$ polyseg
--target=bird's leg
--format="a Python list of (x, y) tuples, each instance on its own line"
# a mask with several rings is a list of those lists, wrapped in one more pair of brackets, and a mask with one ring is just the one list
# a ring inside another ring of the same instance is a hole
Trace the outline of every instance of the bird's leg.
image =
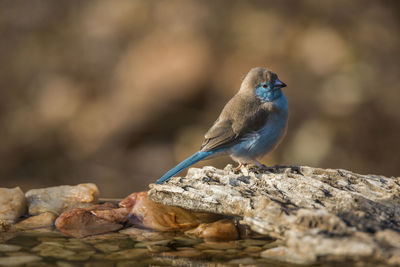
[(239, 164), (235, 169), (234, 167), (234, 172), (238, 172), (241, 168), (242, 167), (245, 165), (241, 162), (239, 162)]

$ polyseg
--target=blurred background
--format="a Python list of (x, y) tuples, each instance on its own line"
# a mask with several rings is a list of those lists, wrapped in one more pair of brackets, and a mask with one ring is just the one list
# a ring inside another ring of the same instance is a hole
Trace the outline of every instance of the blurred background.
[[(143, 1), (106, 0), (92, 1), (1, 1), (0, 5), (0, 187), (20, 186), (24, 190), (55, 185), (93, 182), (97, 184), (103, 197), (123, 197), (132, 192), (144, 190), (165, 172), (198, 149), (205, 133), (217, 117), (224, 105), (237, 91), (243, 78), (252, 67), (264, 66), (277, 73), (288, 86), (284, 90), (289, 102), (289, 127), (287, 136), (275, 152), (261, 160), (268, 165), (302, 164), (326, 168), (345, 168), (356, 172), (400, 176), (400, 74), (399, 70), (400, 48), (400, 3), (396, 1), (364, 1), (360, 0), (310, 1)], [(201, 163), (195, 166), (211, 165), (222, 167), (232, 162), (228, 157)]]

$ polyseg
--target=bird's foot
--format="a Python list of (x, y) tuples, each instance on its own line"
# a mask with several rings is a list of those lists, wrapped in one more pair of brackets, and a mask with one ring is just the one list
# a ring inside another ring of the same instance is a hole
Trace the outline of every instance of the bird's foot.
[(234, 167), (234, 171), (235, 173), (240, 171), (243, 166), (245, 166), (245, 164), (244, 164), (240, 162), (239, 161), (239, 165), (235, 168)]

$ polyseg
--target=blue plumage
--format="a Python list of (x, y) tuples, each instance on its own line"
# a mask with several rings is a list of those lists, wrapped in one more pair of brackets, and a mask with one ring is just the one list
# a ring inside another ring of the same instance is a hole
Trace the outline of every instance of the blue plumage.
[(264, 68), (253, 68), (247, 75), (243, 81), (239, 91), (226, 105), (222, 111), (219, 117), (214, 124), (205, 135), (205, 139), (199, 151), (180, 163), (161, 177), (155, 184), (159, 184), (163, 183), (178, 173), (201, 160), (220, 155), (228, 154), (241, 165), (249, 163), (254, 163), (260, 167), (264, 166), (257, 159), (273, 150), (279, 144), (286, 132), (288, 113), (288, 104), (286, 98), (281, 89), (287, 85), (279, 80), (276, 74)]

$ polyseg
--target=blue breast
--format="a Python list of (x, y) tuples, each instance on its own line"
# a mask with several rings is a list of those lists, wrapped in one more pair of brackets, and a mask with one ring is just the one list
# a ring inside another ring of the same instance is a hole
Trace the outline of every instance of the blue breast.
[(288, 115), (288, 105), (287, 100), (283, 93), (282, 93), (280, 97), (272, 101), (274, 107), (273, 111), (269, 115), (265, 125), (255, 132), (249, 134), (243, 138), (241, 142), (236, 145), (232, 148), (232, 157), (240, 159), (255, 159), (264, 155), (271, 151), (278, 145), (280, 141), (284, 136), (286, 128)]

